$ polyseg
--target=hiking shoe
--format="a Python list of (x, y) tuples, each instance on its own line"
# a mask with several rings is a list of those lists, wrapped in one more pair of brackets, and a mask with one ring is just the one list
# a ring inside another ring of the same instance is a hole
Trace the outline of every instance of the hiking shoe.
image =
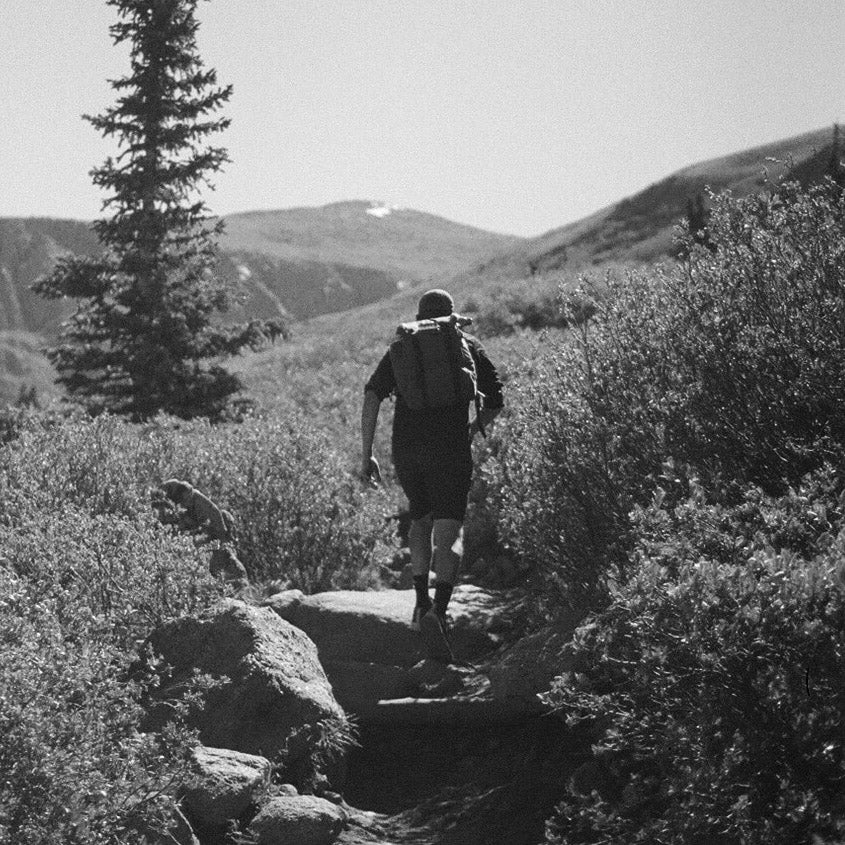
[(449, 640), (448, 629), (445, 617), (438, 614), (433, 606), (420, 619), (420, 630), (425, 647), (429, 657), (433, 660), (444, 663), (452, 663), (454, 658)]
[(419, 631), (420, 629), (420, 619), (434, 606), (431, 604), (424, 606), (417, 604), (413, 610), (411, 626), (412, 630)]

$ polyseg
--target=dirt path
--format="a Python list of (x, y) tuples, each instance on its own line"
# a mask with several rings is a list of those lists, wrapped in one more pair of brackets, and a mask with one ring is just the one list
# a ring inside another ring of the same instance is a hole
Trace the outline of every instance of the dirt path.
[(586, 757), (588, 745), (570, 732), (559, 718), (547, 715), (522, 718), (511, 723), (423, 725), (419, 724), (374, 724), (361, 726), (361, 747), (351, 754), (344, 798), (352, 806), (350, 824), (339, 841), (344, 845), (535, 845), (543, 841), (544, 825), (572, 772)]

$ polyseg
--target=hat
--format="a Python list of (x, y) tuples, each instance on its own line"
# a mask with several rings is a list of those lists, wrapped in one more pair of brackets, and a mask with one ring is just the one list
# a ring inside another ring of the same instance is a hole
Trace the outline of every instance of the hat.
[(419, 301), (418, 308), (417, 319), (428, 319), (448, 316), (453, 313), (454, 305), (453, 299), (449, 293), (441, 289), (432, 289), (423, 294)]

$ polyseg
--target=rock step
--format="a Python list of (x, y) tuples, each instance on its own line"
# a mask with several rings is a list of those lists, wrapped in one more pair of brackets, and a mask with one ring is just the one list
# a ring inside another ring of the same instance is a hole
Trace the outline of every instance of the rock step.
[(550, 711), (538, 700), (534, 705), (518, 699), (489, 699), (458, 697), (430, 698), (409, 698), (381, 700), (357, 711), (355, 715), (359, 722), (368, 724), (445, 725), (503, 725), (523, 722), (528, 717), (545, 714)]

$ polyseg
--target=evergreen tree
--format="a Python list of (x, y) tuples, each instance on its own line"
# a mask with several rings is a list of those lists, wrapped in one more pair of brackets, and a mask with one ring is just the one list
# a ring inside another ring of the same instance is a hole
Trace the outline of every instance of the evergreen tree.
[(59, 374), (58, 381), (93, 413), (109, 411), (143, 419), (162, 411), (187, 418), (195, 416), (219, 417), (242, 388), (240, 380), (221, 366), (220, 359), (263, 342), (266, 326), (256, 321), (241, 327), (222, 327), (217, 316), (232, 304), (232, 294), (216, 273), (216, 241), (223, 223), (211, 221), (206, 204), (197, 198), (198, 189), (229, 160), (225, 149), (209, 145), (207, 137), (228, 127), (229, 119), (215, 115), (231, 95), (231, 86), (218, 87), (215, 70), (205, 70), (196, 48), (196, 0), (106, 0), (118, 12), (118, 22), (110, 28), (113, 43), (130, 46), (131, 73), (111, 83), (118, 96), (114, 105), (98, 116), (83, 116), (106, 137), (117, 137), (120, 153), (92, 171), (93, 183), (109, 192), (102, 208), (111, 215), (93, 224), (104, 250), (98, 257), (64, 257), (33, 289), (49, 298), (71, 297), (79, 299), (77, 311), (63, 327), (59, 343), (47, 353)]

